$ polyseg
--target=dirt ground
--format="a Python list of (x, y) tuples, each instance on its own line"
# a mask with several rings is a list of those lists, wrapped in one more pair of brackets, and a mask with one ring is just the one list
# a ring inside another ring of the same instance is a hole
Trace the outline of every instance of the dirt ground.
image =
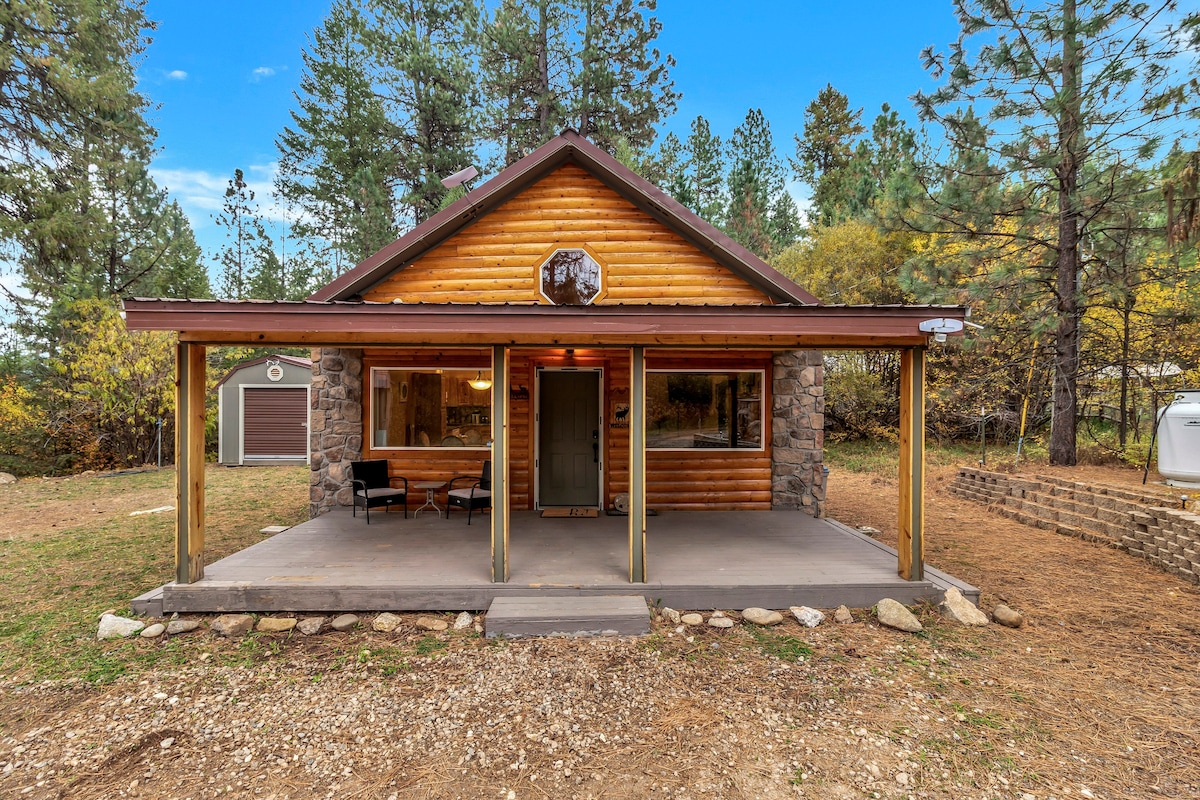
[[(0, 796), (42, 798), (178, 797), (537, 798), (1191, 798), (1200, 796), (1200, 590), (1117, 551), (1011, 522), (945, 493), (954, 469), (932, 470), (926, 507), (927, 562), (981, 588), (984, 610), (1002, 601), (1026, 614), (1025, 627), (966, 629), (942, 620), (933, 608), (918, 609), (927, 631), (916, 636), (878, 627), (862, 609), (853, 624), (803, 628), (791, 620), (766, 632), (739, 625), (726, 632), (706, 627), (682, 630), (661, 621), (642, 639), (487, 641), (469, 632), (420, 633), (411, 614), (397, 632), (252, 637), (238, 644), (201, 633), (164, 642), (118, 641), (113, 647), (177, 647), (177, 663), (94, 688), (72, 680), (36, 684), (0, 680)], [(828, 513), (847, 524), (874, 526), (895, 543), (896, 482), (873, 475), (833, 472)], [(1101, 483), (1139, 484), (1141, 473), (1085, 467), (1068, 473)], [(105, 500), (125, 508), (160, 503), (145, 497)]]

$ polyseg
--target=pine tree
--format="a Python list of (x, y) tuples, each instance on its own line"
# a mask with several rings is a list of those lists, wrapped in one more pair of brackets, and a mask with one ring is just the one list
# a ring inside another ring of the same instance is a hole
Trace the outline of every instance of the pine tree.
[[(750, 109), (744, 122), (734, 130), (727, 147), (730, 166), (728, 181), (729, 206), (725, 224), (726, 232), (738, 242), (760, 256), (766, 257), (776, 245), (777, 237), (772, 218), (777, 218), (785, 228), (781, 235), (786, 238), (790, 233), (785, 229), (791, 226), (786, 202), (779, 199), (785, 191), (784, 169), (776, 154), (768, 122), (760, 109)], [(776, 211), (777, 204), (781, 204), (782, 211)]]
[(275, 191), (297, 213), (296, 234), (316, 240), (327, 248), (329, 269), (336, 273), (370, 255), (394, 239), (397, 233), (394, 192), (399, 160), (395, 130), (371, 84), (378, 71), (371, 53), (363, 44), (363, 18), (351, 0), (337, 0), (321, 26), (313, 31), (302, 54), (304, 69), (296, 99), (299, 108), (291, 112), (292, 125), (285, 127), (277, 140), (280, 159)]
[(380, 87), (390, 115), (398, 121), (398, 155), (397, 176), (403, 191), (402, 204), (417, 224), (438, 211), (445, 190), (439, 180), (473, 162), (478, 88), (475, 72), (477, 58), (474, 49), (477, 9), (467, 0), (373, 0), (369, 5), (373, 18), (365, 38), (383, 65)]
[(866, 130), (860, 122), (862, 110), (850, 110), (848, 98), (830, 84), (819, 92), (816, 98), (805, 108), (803, 137), (794, 134), (796, 155), (790, 162), (796, 177), (811, 188), (814, 222), (827, 225), (837, 221), (838, 215), (836, 209), (849, 193), (849, 177), (847, 171), (854, 155), (855, 141)]
[(566, 66), (567, 51), (564, 23), (566, 16), (562, 3), (549, 0), (503, 0), (490, 19), (485, 19), (480, 31), (481, 67), (481, 89), (485, 104), (482, 134), (500, 147), (492, 166), (499, 168), (510, 165), (556, 135), (566, 124), (566, 94), (559, 79)]
[(651, 15), (656, 8), (656, 0), (576, 0), (580, 11), (576, 32), (581, 45), (576, 56), (573, 82), (576, 89), (569, 113), (579, 132), (598, 146), (612, 152), (619, 136), (635, 150), (647, 149), (656, 137), (655, 125), (674, 111), (678, 97), (667, 70), (675, 63), (670, 55), (663, 57), (653, 43), (661, 30), (661, 23)]
[(705, 220), (715, 226), (723, 223), (725, 216), (725, 199), (723, 194), (725, 177), (724, 151), (720, 137), (712, 134), (709, 122), (702, 116), (698, 116), (692, 121), (685, 147), (687, 158), (685, 168), (690, 180), (690, 194), (694, 199), (692, 209)]
[[(955, 233), (1026, 252), (1025, 281), (1049, 287), (1055, 356), (1054, 413), (1049, 452), (1052, 464), (1072, 465), (1076, 462), (1080, 321), (1087, 304), (1079, 281), (1092, 267), (1085, 244), (1108, 207), (1121, 203), (1130, 189), (1125, 184), (1103, 184), (1098, 161), (1109, 158), (1130, 162), (1152, 159), (1163, 139), (1178, 133), (1182, 115), (1197, 110), (1196, 94), (1185, 90), (1180, 61), (1188, 46), (1177, 29), (1162, 32), (1175, 12), (1175, 2), (1131, 3), (1120, 0), (1058, 0), (1048, 8), (1015, 6), (1002, 0), (959, 0), (957, 11), (963, 32), (946, 55), (927, 49), (923, 55), (927, 67), (946, 83), (933, 93), (914, 96), (923, 120), (940, 123), (956, 154), (971, 146), (990, 156), (985, 169), (961, 173), (961, 162), (948, 162), (926, 177), (926, 185), (938, 204), (915, 223), (927, 229)], [(985, 116), (977, 120), (963, 109), (978, 102)], [(974, 55), (968, 49), (968, 40), (982, 40)]]
[(234, 176), (229, 182), (225, 192), (222, 210), (213, 220), (217, 225), (225, 229), (226, 243), (216, 256), (216, 260), (221, 266), (220, 294), (223, 299), (241, 300), (250, 296), (250, 273), (255, 263), (257, 250), (268, 239), (259, 217), (254, 191), (249, 188), (241, 169), (235, 169)]

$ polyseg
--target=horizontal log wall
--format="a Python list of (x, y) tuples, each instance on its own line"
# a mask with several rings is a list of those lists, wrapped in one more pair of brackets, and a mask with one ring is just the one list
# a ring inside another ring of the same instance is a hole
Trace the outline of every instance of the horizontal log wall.
[(587, 247), (602, 263), (602, 292), (595, 304), (695, 304), (728, 305), (769, 303), (769, 298), (635, 206), (580, 167), (567, 164), (364, 293), (366, 300), (389, 302), (397, 298), (414, 303), (548, 303), (539, 291), (539, 266), (556, 248)]
[[(615, 421), (615, 405), (630, 403), (629, 356), (626, 350), (577, 350), (568, 358), (562, 349), (514, 349), (510, 356), (510, 501), (514, 510), (534, 508), (535, 410), (535, 384), (537, 367), (603, 368), (604, 374), (603, 434), (605, 447), (603, 505), (610, 506), (616, 494), (629, 491), (629, 429)], [(647, 494), (649, 507), (665, 510), (769, 510), (771, 506), (771, 455), (769, 441), (763, 450), (649, 450), (647, 456)], [(438, 448), (415, 450), (375, 449), (367, 446), (364, 458), (388, 458), (392, 475), (402, 475), (410, 480), (448, 480), (455, 475), (478, 475), (483, 460), (491, 456), (490, 451), (473, 448)], [(765, 369), (764, 392), (765, 413), (770, 413), (770, 352), (724, 352), (694, 353), (657, 351), (647, 355), (647, 368), (704, 371)], [(364, 382), (368, 381), (371, 367), (428, 367), (487, 368), (490, 354), (482, 349), (369, 349), (364, 352)], [(370, 392), (365, 399), (364, 425), (371, 419)], [(424, 501), (412, 487), (411, 505)], [(444, 490), (439, 493), (439, 502), (444, 502)]]

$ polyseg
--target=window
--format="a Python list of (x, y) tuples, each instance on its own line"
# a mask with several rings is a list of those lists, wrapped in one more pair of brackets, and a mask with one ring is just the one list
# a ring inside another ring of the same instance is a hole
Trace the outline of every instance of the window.
[(557, 250), (542, 264), (540, 272), (541, 290), (544, 296), (556, 305), (583, 305), (590, 304), (600, 292), (600, 267), (594, 259), (583, 250), (577, 249)]
[(764, 374), (761, 370), (742, 372), (648, 372), (646, 376), (646, 444), (648, 448), (673, 449), (707, 448), (730, 449), (762, 449), (763, 391)]
[(473, 389), (470, 382), (491, 378), (491, 369), (375, 368), (371, 371), (371, 442), (374, 449), (420, 447), (486, 447), (491, 435), (491, 389)]

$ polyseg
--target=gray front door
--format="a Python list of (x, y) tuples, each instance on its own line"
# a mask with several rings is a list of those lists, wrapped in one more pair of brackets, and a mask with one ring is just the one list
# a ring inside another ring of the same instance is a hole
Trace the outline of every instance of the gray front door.
[(540, 506), (582, 506), (595, 507), (599, 505), (600, 445), (599, 382), (601, 373), (593, 371), (576, 372), (543, 371), (540, 378), (538, 479)]

